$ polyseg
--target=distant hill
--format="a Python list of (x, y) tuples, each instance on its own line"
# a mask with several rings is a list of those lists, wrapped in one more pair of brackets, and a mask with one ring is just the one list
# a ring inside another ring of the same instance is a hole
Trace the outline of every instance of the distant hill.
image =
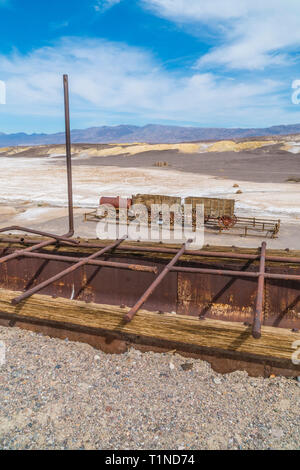
[[(81, 130), (72, 130), (72, 143), (115, 143), (122, 142), (126, 143), (135, 142), (158, 143), (171, 143), (192, 141), (215, 140), (231, 139), (296, 134), (300, 134), (300, 124), (288, 125), (280, 125), (267, 128), (251, 128), (247, 129), (235, 128), (217, 128), (189, 127), (171, 126), (149, 124), (143, 127), (127, 125), (94, 127)], [(0, 146), (33, 145), (59, 144), (63, 143), (65, 138), (64, 133), (48, 134), (28, 134), (24, 133), (6, 134), (0, 132)]]

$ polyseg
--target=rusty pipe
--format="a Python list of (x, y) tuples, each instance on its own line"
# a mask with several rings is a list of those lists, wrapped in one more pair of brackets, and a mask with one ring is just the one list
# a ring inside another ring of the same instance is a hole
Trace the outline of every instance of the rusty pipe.
[[(104, 261), (91, 259), (85, 264), (90, 265), (107, 267), (132, 270), (135, 271), (148, 272), (156, 274), (158, 270), (157, 267), (143, 265), (124, 263), (118, 262)], [(45, 260), (51, 260), (67, 262), (73, 263), (83, 260), (87, 258), (56, 255), (49, 254), (43, 253), (23, 253), (22, 256), (30, 258), (33, 258)]]
[(0, 229), (0, 233), (8, 231), (23, 231), (43, 236), (52, 238), (58, 241), (62, 241), (76, 245), (80, 243), (76, 240), (73, 240), (68, 238), (68, 234), (60, 236), (58, 235), (47, 232), (31, 229), (19, 226), (11, 226)]
[(69, 229), (68, 236), (74, 236), (74, 225), (73, 202), (72, 174), (71, 148), (71, 139), (70, 122), (69, 99), (69, 94), (68, 75), (63, 75), (64, 97), (65, 124), (65, 130), (66, 152), (67, 180), (68, 194), (68, 209), (69, 225)]
[[(186, 267), (180, 266), (174, 266), (169, 270), (172, 272), (179, 272), (199, 274), (206, 274), (236, 277), (256, 278), (260, 275), (258, 272), (240, 271), (218, 269)], [(39, 253), (27, 252), (23, 251), (18, 252), (18, 257), (38, 258), (46, 260), (50, 260), (63, 261), (72, 263), (85, 258), (77, 257), (50, 254), (46, 253)], [(152, 272), (157, 273), (157, 268), (148, 266), (141, 265), (110, 262), (91, 260), (87, 264), (96, 266), (119, 267), (122, 269), (127, 269), (126, 266), (130, 269), (134, 269), (133, 266), (140, 266), (144, 268), (140, 271)], [(265, 273), (265, 279), (300, 281), (300, 275), (269, 273)]]
[[(256, 278), (259, 277), (259, 272), (239, 271), (228, 270), (218, 269), (201, 268), (185, 267), (176, 267), (171, 268), (171, 272), (178, 272), (208, 274), (224, 276)], [(283, 280), (300, 281), (300, 275), (279, 274), (273, 273), (265, 273), (264, 277), (267, 279)]]
[(264, 295), (265, 273), (265, 264), (266, 246), (266, 242), (263, 242), (261, 247), (260, 266), (258, 280), (258, 288), (257, 293), (256, 306), (252, 330), (252, 334), (255, 339), (259, 339), (261, 336), (261, 327), (263, 318)]
[[(258, 272), (236, 271), (217, 269), (198, 268), (188, 267), (179, 267), (175, 266), (170, 269), (170, 271), (175, 272), (179, 272), (201, 274), (208, 274), (224, 276), (243, 277), (250, 277), (257, 278), (258, 276)], [(299, 279), (300, 281), (300, 277), (299, 275)]]

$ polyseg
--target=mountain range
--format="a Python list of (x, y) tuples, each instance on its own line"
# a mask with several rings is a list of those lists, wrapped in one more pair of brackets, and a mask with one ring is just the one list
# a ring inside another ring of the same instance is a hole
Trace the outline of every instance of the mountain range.
[[(134, 142), (157, 143), (172, 143), (194, 141), (199, 141), (216, 140), (285, 135), (296, 134), (300, 134), (300, 124), (288, 125), (280, 125), (267, 128), (221, 128), (187, 127), (149, 124), (144, 126), (125, 125), (93, 127), (87, 129), (77, 130), (72, 130), (71, 134), (73, 143), (127, 143)], [(65, 136), (63, 132), (52, 134), (28, 134), (24, 133), (6, 134), (0, 132), (0, 146), (35, 145), (60, 144), (64, 142)]]

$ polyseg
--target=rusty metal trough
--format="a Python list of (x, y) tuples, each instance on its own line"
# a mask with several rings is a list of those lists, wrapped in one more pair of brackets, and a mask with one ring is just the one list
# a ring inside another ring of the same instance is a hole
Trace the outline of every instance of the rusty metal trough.
[[(208, 249), (193, 253), (186, 248), (135, 244), (120, 240), (116, 242), (106, 242), (77, 240), (76, 246), (64, 241), (33, 251), (27, 251), (41, 245), (38, 239), (21, 240), (14, 237), (5, 237), (0, 242), (1, 261), (5, 259), (0, 271), (0, 321), (18, 321), (20, 326), (40, 325), (33, 327), (39, 331), (48, 324), (45, 332), (55, 334), (63, 328), (65, 337), (70, 337), (70, 330), (76, 325), (77, 340), (85, 340), (86, 328), (90, 327), (90, 309), (96, 309), (96, 322), (91, 334), (96, 337), (100, 335), (105, 343), (106, 338), (114, 338), (112, 351), (119, 351), (120, 345), (137, 344), (162, 349), (166, 348), (203, 356), (208, 354), (213, 362), (218, 359), (217, 369), (224, 371), (245, 368), (250, 371), (260, 366), (269, 371), (275, 369), (293, 375), (300, 375), (299, 366), (292, 363), (293, 344), (300, 339), (300, 296), (299, 292), (300, 274), (300, 258), (290, 253), (286, 256), (266, 252), (265, 243), (260, 250)], [(218, 338), (231, 334), (231, 329), (238, 328), (238, 333), (216, 346), (215, 341), (200, 337), (209, 328), (218, 330)], [(152, 323), (154, 317), (163, 328), (166, 321), (173, 321), (175, 330), (161, 337)], [(268, 353), (260, 354), (260, 347), (272, 333), (275, 343), (268, 346)], [(189, 318), (189, 332), (200, 335), (192, 344), (186, 336), (186, 322)], [(103, 308), (108, 309), (111, 317), (102, 324)], [(78, 310), (78, 317), (69, 318), (69, 313)], [(49, 318), (47, 312), (54, 309)], [(282, 334), (286, 340), (282, 346)], [(76, 323), (81, 314), (83, 319)], [(61, 315), (56, 318), (57, 309)], [(281, 347), (284, 353), (281, 358)]]
[(300, 254), (296, 253), (268, 252), (264, 241), (258, 250), (219, 248), (191, 251), (187, 243), (178, 247), (163, 245), (128, 242), (124, 239), (104, 242), (71, 238), (74, 233), (68, 95), (67, 77), (64, 75), (69, 209), (69, 231), (63, 236), (36, 231), (21, 227), (5, 227), (0, 232), (20, 231), (42, 236), (47, 238), (29, 238), (4, 235), (0, 240), (0, 324), (21, 326), (54, 335), (88, 342), (111, 352), (121, 352), (132, 344), (143, 349), (176, 350), (184, 354), (195, 355), (209, 360), (217, 370), (224, 372), (242, 368), (255, 375), (267, 375), (272, 371), (288, 375), (300, 375), (299, 363), (293, 360), (293, 353), (300, 341)]

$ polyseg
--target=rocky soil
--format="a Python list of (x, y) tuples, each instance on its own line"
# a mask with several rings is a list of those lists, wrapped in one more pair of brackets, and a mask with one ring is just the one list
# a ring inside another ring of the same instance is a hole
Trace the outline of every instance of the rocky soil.
[(208, 364), (199, 360), (187, 359), (171, 352), (165, 354), (147, 353), (143, 354), (134, 350), (122, 355), (108, 355), (94, 349), (88, 345), (55, 339), (17, 329), (0, 327), (0, 342), (6, 346), (6, 361), (0, 368), (0, 449), (175, 449), (300, 449), (299, 383), (295, 380), (277, 377), (267, 379), (250, 377), (244, 372), (237, 372), (223, 376), (214, 372)]

